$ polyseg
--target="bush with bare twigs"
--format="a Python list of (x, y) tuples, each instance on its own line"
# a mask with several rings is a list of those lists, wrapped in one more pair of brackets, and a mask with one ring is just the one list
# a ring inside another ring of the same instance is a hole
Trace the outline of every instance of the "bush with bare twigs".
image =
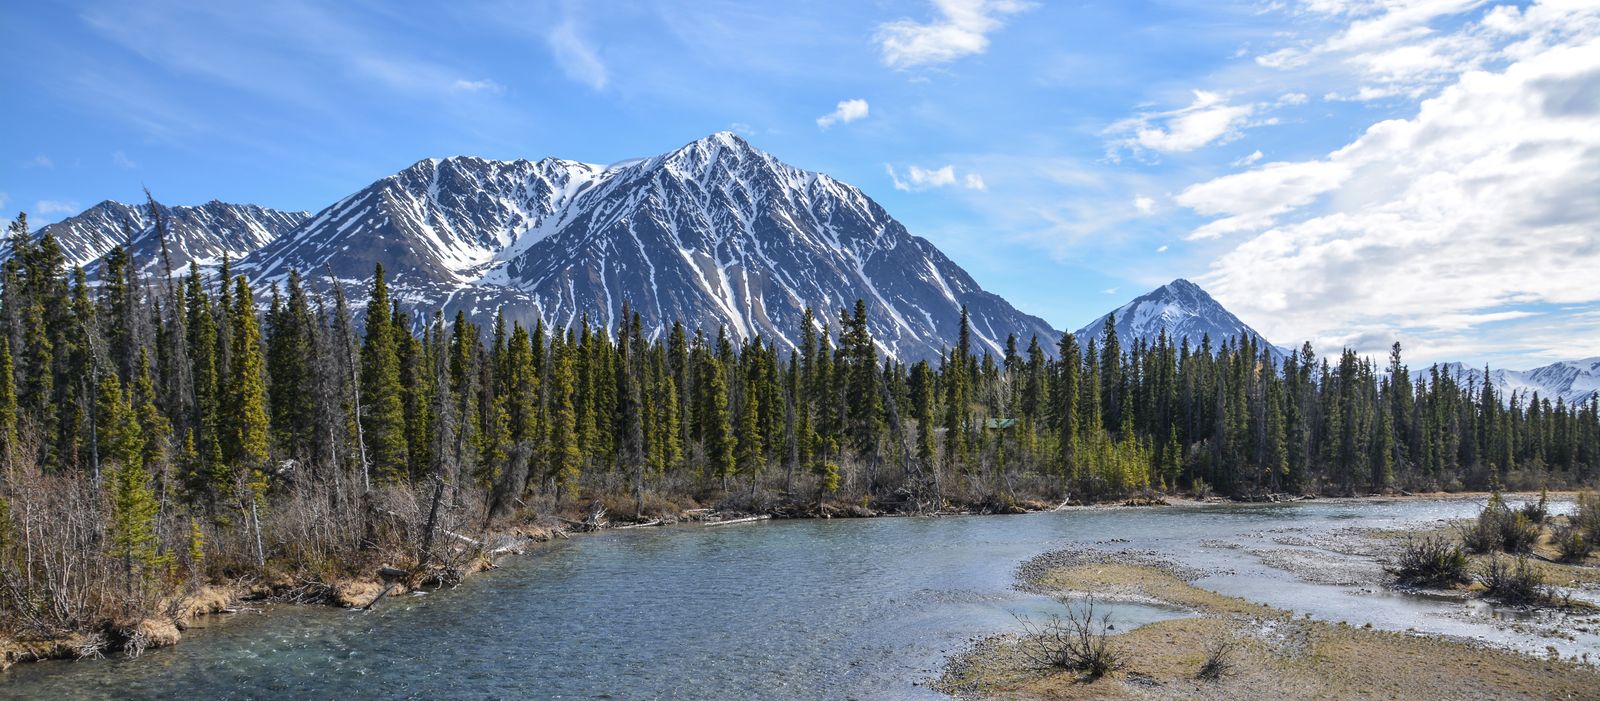
[(1195, 676), (1196, 679), (1208, 681), (1219, 679), (1234, 667), (1233, 657), (1239, 645), (1238, 641), (1231, 637), (1225, 637), (1211, 643), (1207, 648), (1207, 655)]
[(1531, 566), (1526, 556), (1519, 556), (1513, 561), (1509, 558), (1492, 556), (1481, 568), (1480, 576), (1485, 588), (1485, 595), (1509, 605), (1535, 604), (1552, 599), (1550, 592), (1539, 575)]
[(1053, 613), (1039, 624), (1024, 616), (1016, 616), (1024, 629), (1025, 636), (1020, 647), (1021, 653), (1028, 662), (1037, 668), (1066, 670), (1077, 673), (1085, 680), (1091, 681), (1121, 667), (1122, 662), (1109, 636), (1110, 613), (1096, 619), (1094, 600), (1090, 598), (1081, 602), (1063, 601), (1066, 606), (1065, 614)]

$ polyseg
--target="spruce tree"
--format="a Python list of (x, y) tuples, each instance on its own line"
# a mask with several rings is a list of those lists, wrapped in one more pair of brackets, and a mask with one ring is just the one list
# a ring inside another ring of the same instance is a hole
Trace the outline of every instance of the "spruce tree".
[(236, 280), (230, 324), (232, 339), (229, 377), (224, 389), (224, 421), (228, 459), (237, 471), (236, 479), (243, 479), (250, 495), (259, 498), (265, 487), (265, 467), (269, 458), (270, 422), (267, 407), (267, 392), (261, 333), (257, 321), (251, 289), (241, 274)]
[(375, 267), (373, 286), (367, 307), (366, 331), (361, 351), (361, 388), (362, 428), (372, 469), (382, 478), (393, 480), (406, 474), (409, 456), (399, 362), (390, 312), (390, 299), (382, 265)]

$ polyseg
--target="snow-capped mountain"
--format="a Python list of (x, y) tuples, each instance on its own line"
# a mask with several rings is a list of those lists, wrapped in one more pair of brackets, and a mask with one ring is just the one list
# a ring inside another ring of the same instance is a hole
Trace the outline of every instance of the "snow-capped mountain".
[[(1490, 369), (1489, 376), (1499, 394), (1508, 401), (1514, 393), (1526, 401), (1536, 392), (1541, 399), (1554, 400), (1559, 397), (1569, 404), (1586, 402), (1600, 390), (1600, 356), (1574, 361), (1562, 361), (1530, 370)], [(1482, 368), (1468, 367), (1458, 362), (1440, 364), (1440, 371), (1460, 381), (1482, 385), (1484, 372)]]
[[(249, 204), (229, 204), (213, 200), (202, 205), (188, 206), (159, 206), (166, 223), (168, 255), (175, 270), (186, 268), (191, 260), (212, 265), (225, 254), (238, 258), (252, 252), (303, 222), (309, 215), (305, 212), (287, 212)], [(148, 273), (161, 270), (161, 246), (147, 204), (126, 204), (107, 200), (100, 203), (75, 216), (41, 227), (37, 235), (51, 234), (57, 240), (69, 265), (91, 265), (118, 244), (128, 242), (131, 231), (131, 254)], [(9, 256), (9, 244), (0, 255)]]
[(1058, 332), (985, 290), (930, 243), (912, 234), (860, 190), (829, 176), (788, 165), (723, 131), (662, 155), (604, 166), (558, 159), (495, 161), (466, 157), (424, 160), (336, 203), (241, 261), (239, 269), (261, 280), (278, 280), (294, 269), (316, 279), (329, 273), (358, 286), (369, 280), (375, 263), (383, 263), (398, 299), (422, 309), (462, 309), (484, 321), (502, 307), (509, 318), (567, 327), (586, 317), (593, 323), (616, 326), (624, 301), (640, 314), (648, 333), (658, 333), (674, 320), (711, 332), (724, 325), (735, 339), (762, 337), (786, 348), (798, 343), (802, 310), (812, 306), (820, 323), (836, 323), (838, 311), (865, 299), (874, 337), (884, 352), (901, 359), (931, 358), (957, 337), (961, 305), (966, 305), (978, 347), (999, 351), (1008, 333), (1049, 342)]
[(1226, 309), (1195, 283), (1180, 278), (1138, 297), (1090, 323), (1075, 333), (1081, 347), (1085, 347), (1092, 338), (1097, 346), (1105, 344), (1105, 325), (1108, 317), (1115, 313), (1117, 337), (1123, 349), (1129, 348), (1137, 338), (1153, 344), (1163, 329), (1175, 344), (1187, 339), (1192, 347), (1198, 347), (1204, 337), (1209, 336), (1214, 348), (1224, 340), (1248, 336), (1269, 350), (1277, 361), (1283, 359), (1283, 351), (1265, 340), (1261, 335)]

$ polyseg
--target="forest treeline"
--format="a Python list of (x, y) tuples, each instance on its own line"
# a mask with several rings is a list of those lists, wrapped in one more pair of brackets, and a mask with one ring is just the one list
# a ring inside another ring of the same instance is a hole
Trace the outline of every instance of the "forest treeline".
[(1252, 338), (1119, 343), (1111, 317), (1103, 346), (1075, 339), (1006, 339), (1003, 352), (978, 351), (963, 312), (958, 342), (936, 361), (901, 362), (882, 356), (870, 335), (865, 304), (804, 317), (796, 349), (758, 338), (736, 343), (724, 329), (645, 329), (627, 306), (615, 322), (557, 328), (504, 322), (480, 329), (463, 315), (411, 308), (390, 295), (381, 266), (366, 290), (296, 274), (262, 287), (229, 270), (171, 269), (159, 208), (151, 207), (162, 259), (133, 260), (127, 246), (111, 249), (93, 273), (68, 266), (56, 240), (31, 233), (23, 216), (10, 226), (10, 257), (0, 275), (0, 609), (9, 636), (54, 636), (173, 608), (176, 593), (213, 581), (247, 577), (309, 587), (380, 561), (421, 569), (447, 564), (445, 542), (541, 514), (582, 514), (601, 502), (614, 514), (646, 516), (700, 505), (806, 515), (845, 506), (902, 511), (1115, 498), (1135, 492), (1190, 489), (1242, 496), (1270, 492), (1361, 494), (1384, 491), (1568, 485), (1591, 482), (1600, 463), (1600, 398), (1576, 406), (1535, 396), (1500, 397), (1491, 385), (1463, 383), (1434, 367), (1413, 377), (1396, 346), (1385, 368), (1352, 352), (1319, 358), (1308, 344), (1279, 364)]

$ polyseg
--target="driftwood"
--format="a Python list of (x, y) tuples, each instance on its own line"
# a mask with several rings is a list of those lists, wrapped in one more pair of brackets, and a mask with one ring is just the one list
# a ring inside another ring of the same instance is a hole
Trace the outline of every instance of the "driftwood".
[(715, 526), (730, 525), (734, 524), (768, 520), (772, 517), (769, 515), (763, 514), (753, 516), (717, 521), (705, 522), (704, 525), (708, 527)]
[(395, 587), (399, 585), (399, 581), (392, 581), (370, 602), (360, 610), (366, 611), (371, 610), (375, 605), (386, 597)]
[(657, 526), (663, 522), (659, 519), (656, 519), (651, 521), (642, 523), (638, 523), (614, 527), (617, 530), (622, 530), (635, 528)]

